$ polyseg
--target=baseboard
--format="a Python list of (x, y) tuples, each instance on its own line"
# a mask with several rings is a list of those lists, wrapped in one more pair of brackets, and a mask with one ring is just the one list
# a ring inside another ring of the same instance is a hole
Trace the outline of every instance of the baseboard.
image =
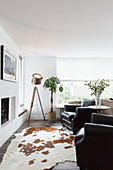
[[(44, 120), (44, 118), (42, 117), (32, 116), (30, 119), (31, 120)], [(48, 120), (48, 116), (45, 116), (45, 119)], [(27, 119), (29, 119), (29, 118), (27, 115)]]

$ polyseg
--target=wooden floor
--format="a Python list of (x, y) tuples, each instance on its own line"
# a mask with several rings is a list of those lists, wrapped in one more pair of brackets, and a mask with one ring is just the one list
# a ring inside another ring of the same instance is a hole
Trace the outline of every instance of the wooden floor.
[[(79, 170), (79, 169), (76, 164), (77, 163), (70, 162), (66, 162), (64, 163), (60, 163), (53, 168), (52, 170)], [(47, 122), (49, 121), (43, 121), (31, 120), (29, 126), (29, 127), (33, 127), (46, 126), (61, 126), (60, 122), (52, 123)], [(0, 162), (2, 161), (4, 153), (6, 152), (7, 148), (9, 145), (12, 139), (16, 138), (15, 137), (13, 134), (0, 149)], [(16, 133), (21, 132), (23, 129), (28, 127), (27, 122), (28, 121), (24, 122), (22, 126), (16, 131)]]

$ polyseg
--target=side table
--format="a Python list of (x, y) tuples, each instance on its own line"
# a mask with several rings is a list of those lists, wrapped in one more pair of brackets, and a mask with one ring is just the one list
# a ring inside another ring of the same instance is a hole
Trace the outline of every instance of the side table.
[(92, 105), (87, 107), (91, 109), (97, 110), (97, 111), (99, 114), (101, 110), (109, 110), (111, 108), (107, 106), (94, 106)]

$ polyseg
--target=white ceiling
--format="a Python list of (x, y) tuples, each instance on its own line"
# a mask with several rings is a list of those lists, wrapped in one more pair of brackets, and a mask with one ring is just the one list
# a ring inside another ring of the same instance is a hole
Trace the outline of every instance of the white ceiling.
[(21, 49), (24, 55), (29, 56), (41, 56), (64, 57), (109, 57), (113, 57), (113, 0), (0, 0), (0, 22), (1, 26), (9, 35), (16, 43)]

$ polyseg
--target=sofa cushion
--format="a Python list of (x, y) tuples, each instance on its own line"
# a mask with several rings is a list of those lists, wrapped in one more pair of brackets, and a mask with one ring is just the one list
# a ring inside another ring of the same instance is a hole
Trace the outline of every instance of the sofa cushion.
[(64, 118), (70, 121), (71, 121), (76, 114), (75, 112), (71, 112), (64, 111), (64, 112), (60, 114), (62, 114), (62, 118)]
[(95, 105), (95, 100), (89, 99), (83, 99), (81, 102), (81, 107), (87, 107), (91, 105)]

